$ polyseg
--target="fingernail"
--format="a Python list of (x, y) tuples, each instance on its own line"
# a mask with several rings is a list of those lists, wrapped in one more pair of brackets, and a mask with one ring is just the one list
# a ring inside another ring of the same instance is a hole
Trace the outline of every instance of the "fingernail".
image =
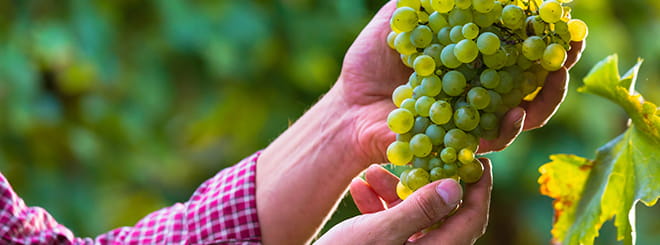
[(524, 120), (524, 112), (521, 108), (520, 111), (519, 115), (520, 113), (520, 115), (518, 119), (514, 122), (514, 128), (516, 128), (516, 129), (521, 127)]
[(437, 185), (436, 191), (447, 205), (451, 207), (457, 206), (462, 196), (462, 190), (459, 184), (453, 179), (449, 178), (444, 180)]

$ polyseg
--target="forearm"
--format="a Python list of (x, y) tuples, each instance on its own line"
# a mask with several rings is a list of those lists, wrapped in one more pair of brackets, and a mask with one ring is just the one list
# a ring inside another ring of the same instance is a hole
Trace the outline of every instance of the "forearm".
[(356, 158), (358, 149), (351, 143), (355, 137), (352, 112), (341, 96), (343, 92), (341, 86), (337, 85), (285, 132), (264, 150), (257, 163), (257, 205), (263, 241), (267, 244), (302, 244), (310, 239), (333, 209), (353, 178), (369, 164), (360, 162)]

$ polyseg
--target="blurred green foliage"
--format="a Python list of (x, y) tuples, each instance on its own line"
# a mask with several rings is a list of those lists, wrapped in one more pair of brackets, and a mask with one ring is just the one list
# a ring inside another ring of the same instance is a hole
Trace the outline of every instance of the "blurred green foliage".
[[(344, 53), (362, 28), (385, 1), (347, 0), (326, 1), (296, 0), (267, 1), (261, 0), (227, 1), (195, 0), (134, 1), (42, 0), (0, 0), (0, 170), (29, 205), (44, 207), (79, 236), (93, 236), (118, 226), (131, 225), (150, 212), (186, 199), (199, 184), (223, 168), (264, 147), (282, 132), (326, 91), (337, 78)], [(626, 125), (625, 113), (613, 104), (591, 95), (578, 94), (575, 89), (593, 64), (609, 54), (619, 53), (623, 68), (631, 66), (638, 56), (644, 58), (638, 88), (650, 101), (660, 102), (660, 2), (652, 0), (576, 0), (572, 3), (574, 16), (585, 20), (590, 28), (586, 52), (571, 73), (572, 80), (565, 102), (547, 126), (524, 134), (507, 150), (489, 155), (494, 160), (495, 184), (489, 229), (481, 244), (543, 244), (549, 242), (552, 217), (551, 200), (538, 194), (537, 169), (553, 152), (591, 156), (596, 148), (622, 132)], [(638, 242), (645, 245), (660, 239), (660, 223), (652, 219), (660, 214), (657, 207), (638, 209)], [(358, 213), (349, 198), (345, 198), (327, 227)], [(606, 244), (614, 240), (614, 230), (607, 223), (597, 243)]]

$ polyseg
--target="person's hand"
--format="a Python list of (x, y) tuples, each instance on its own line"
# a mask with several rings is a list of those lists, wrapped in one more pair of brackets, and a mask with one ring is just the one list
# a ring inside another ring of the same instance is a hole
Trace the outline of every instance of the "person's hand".
[[(363, 214), (338, 224), (318, 240), (317, 244), (446, 244), (473, 244), (484, 232), (487, 224), (492, 180), (489, 159), (482, 158), (485, 170), (482, 178), (479, 182), (467, 185), (463, 196), (460, 185), (451, 179), (438, 180), (421, 188), (408, 197), (405, 201), (400, 200), (394, 190), (399, 179), (380, 166), (374, 165), (366, 170), (365, 174), (366, 182), (360, 179), (355, 179), (350, 186), (350, 192), (358, 208)], [(464, 199), (461, 206), (455, 214), (448, 216), (460, 201), (462, 195)], [(422, 233), (421, 231), (441, 221), (438, 228), (429, 230)]]
[[(356, 123), (356, 146), (362, 148), (364, 162), (373, 163), (387, 162), (385, 151), (387, 145), (393, 141), (395, 136), (387, 127), (385, 121), (389, 112), (395, 108), (391, 100), (392, 91), (398, 86), (407, 82), (412, 69), (404, 66), (397, 52), (389, 47), (385, 40), (391, 30), (389, 23), (392, 14), (396, 7), (396, 1), (390, 1), (380, 10), (363, 30), (349, 49), (345, 57), (340, 78), (340, 84), (343, 88), (345, 100), (358, 111)], [(568, 70), (578, 59), (584, 47), (582, 42), (572, 43), (565, 67), (549, 74), (544, 87), (533, 101), (524, 103), (505, 114), (500, 130), (499, 137), (492, 140), (481, 140), (479, 149), (479, 153), (484, 153), (501, 150), (508, 146), (522, 130), (529, 130), (543, 126), (555, 112), (560, 103), (565, 97), (568, 79)]]

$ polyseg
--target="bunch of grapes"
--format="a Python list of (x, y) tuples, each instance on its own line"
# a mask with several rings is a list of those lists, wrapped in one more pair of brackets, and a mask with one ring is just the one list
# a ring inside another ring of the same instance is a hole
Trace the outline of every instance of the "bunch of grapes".
[(477, 182), (483, 174), (483, 165), (475, 158), (480, 138), (492, 139), (497, 137), (501, 117), (509, 110), (517, 106), (524, 100), (532, 100), (544, 84), (548, 72), (555, 71), (564, 66), (571, 41), (581, 41), (587, 36), (587, 26), (583, 21), (570, 18), (570, 8), (562, 5), (570, 0), (399, 0), (390, 22), (392, 31), (387, 37), (387, 44), (399, 53), (403, 63), (414, 70), (408, 81), (394, 90), (392, 99), (397, 108), (390, 112), (387, 118), (387, 125), (397, 136), (387, 149), (387, 157), (393, 165), (412, 165), (401, 173), (397, 191), (400, 198), (404, 199), (415, 190), (433, 181), (444, 178), (452, 178), (469, 183)]

